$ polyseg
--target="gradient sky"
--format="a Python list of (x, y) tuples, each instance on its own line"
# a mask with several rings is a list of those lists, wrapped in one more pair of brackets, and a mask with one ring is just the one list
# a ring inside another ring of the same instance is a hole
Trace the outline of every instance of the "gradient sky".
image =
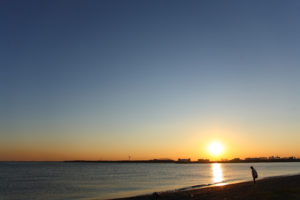
[(29, 1), (1, 0), (0, 5), (0, 87), (1, 91), (0, 106), (0, 160), (19, 160), (128, 159), (129, 155), (134, 159), (170, 158), (189, 157), (193, 159), (204, 158), (214, 159), (206, 151), (208, 143), (217, 140), (225, 146), (224, 158), (279, 155), (300, 157), (300, 20), (300, 1), (278, 0), (195, 1), (155, 0), (151, 1), (129, 0), (95, 1)]

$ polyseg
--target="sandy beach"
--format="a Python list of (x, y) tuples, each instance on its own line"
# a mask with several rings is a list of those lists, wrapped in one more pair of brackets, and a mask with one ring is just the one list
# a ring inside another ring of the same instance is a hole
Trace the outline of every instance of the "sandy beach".
[[(188, 190), (184, 191), (164, 192), (158, 193), (157, 200), (179, 200), (183, 199), (216, 200), (230, 200), (234, 199), (253, 200), (257, 200), (261, 199), (268, 200), (295, 200), (300, 199), (300, 175), (293, 175), (295, 176), (275, 177), (258, 180), (255, 184), (251, 181), (221, 186), (217, 186), (205, 188)], [(127, 200), (150, 200), (157, 199), (152, 195), (144, 195), (140, 196), (125, 198), (120, 199)]]

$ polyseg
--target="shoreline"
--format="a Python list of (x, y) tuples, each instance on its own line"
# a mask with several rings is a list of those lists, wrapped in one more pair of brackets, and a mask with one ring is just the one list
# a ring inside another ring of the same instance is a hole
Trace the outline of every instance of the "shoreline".
[(300, 173), (295, 175), (288, 175), (268, 177), (257, 180), (256, 184), (253, 184), (253, 181), (244, 181), (226, 184), (219, 185), (217, 184), (204, 186), (202, 185), (176, 189), (167, 191), (157, 192), (157, 196), (152, 194), (147, 194), (130, 197), (119, 198), (115, 198), (111, 200), (161, 200), (165, 199), (168, 200), (194, 199), (209, 200), (220, 200), (241, 199), (249, 200), (260, 199), (300, 199)]

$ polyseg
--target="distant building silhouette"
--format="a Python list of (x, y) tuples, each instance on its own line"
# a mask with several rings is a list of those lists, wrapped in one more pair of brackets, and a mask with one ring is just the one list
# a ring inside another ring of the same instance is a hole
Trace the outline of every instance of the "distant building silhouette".
[(203, 163), (209, 163), (211, 161), (208, 159), (198, 159), (198, 161), (196, 162)]
[(239, 158), (235, 158), (230, 161), (236, 162), (240, 162), (242, 160)]
[(184, 159), (179, 158), (177, 162), (180, 163), (190, 163), (191, 161), (191, 159), (190, 158)]

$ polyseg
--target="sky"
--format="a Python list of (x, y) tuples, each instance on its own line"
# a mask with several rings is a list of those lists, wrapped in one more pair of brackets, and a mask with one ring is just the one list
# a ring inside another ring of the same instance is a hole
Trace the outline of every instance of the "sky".
[[(163, 0), (143, 1), (137, 0), (67, 1), (27, 1), (1, 0), (0, 8), (0, 160), (124, 160), (130, 157), (137, 160), (159, 158), (224, 159), (269, 156), (275, 155), (300, 157), (300, 110), (299, 106), (300, 98), (300, 2), (295, 0), (242, 0), (217, 1), (213, 0), (192, 1)], [(207, 151), (207, 146), (214, 141), (218, 141), (224, 146), (224, 152), (216, 158)]]

